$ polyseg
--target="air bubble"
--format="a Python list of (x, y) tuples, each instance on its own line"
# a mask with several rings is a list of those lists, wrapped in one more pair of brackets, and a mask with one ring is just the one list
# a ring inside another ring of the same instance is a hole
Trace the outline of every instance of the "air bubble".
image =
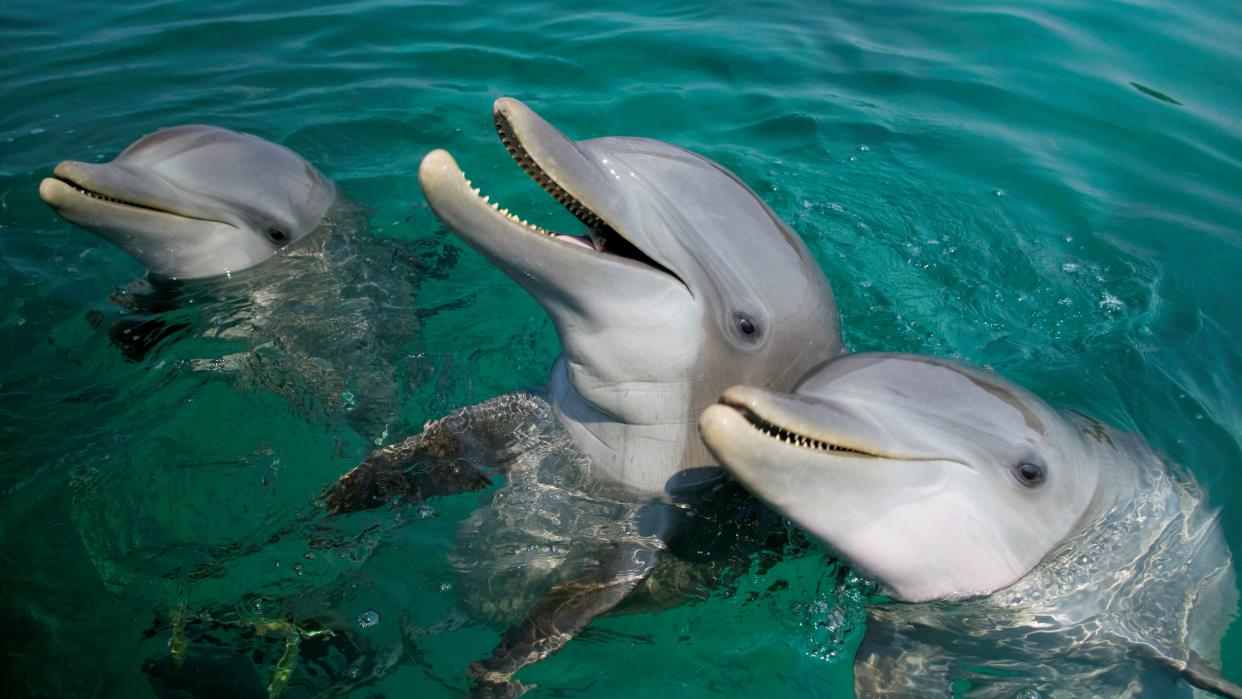
[(1124, 308), (1125, 304), (1115, 296), (1108, 292), (1104, 292), (1103, 298), (1099, 302), (1098, 306), (1110, 311), (1116, 311)]
[(366, 610), (359, 615), (357, 619), (358, 625), (362, 628), (370, 628), (378, 624), (381, 619), (380, 614), (374, 610)]

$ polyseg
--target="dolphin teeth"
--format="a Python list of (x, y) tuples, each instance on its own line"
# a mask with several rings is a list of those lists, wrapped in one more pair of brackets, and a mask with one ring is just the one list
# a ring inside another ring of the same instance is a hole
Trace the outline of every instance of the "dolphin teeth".
[(153, 208), (147, 206), (105, 195), (85, 188), (67, 179), (56, 178), (61, 182), (67, 185), (72, 189), (80, 194), (99, 201), (118, 204), (131, 207), (148, 209)]
[(506, 120), (498, 114), (494, 120), (498, 136), (505, 148), (522, 169), (559, 203), (588, 226), (594, 228), (600, 226), (600, 220), (566, 190), (556, 182), (538, 165), (513, 132)]
[[(608, 221), (592, 211), (550, 175), (536, 160), (526, 148), (503, 114), (494, 113), (494, 123), (498, 137), (510, 156), (525, 172), (534, 181), (563, 207), (590, 229), (588, 236), (592, 247), (599, 252), (605, 252), (604, 239), (618, 238), (617, 245), (609, 245), (607, 252), (647, 265), (668, 274), (684, 285), (680, 277), (649, 256), (640, 248), (629, 241), (611, 227)], [(533, 225), (522, 221), (529, 228), (553, 237), (557, 236)]]
[[(506, 208), (502, 208), (499, 202), (491, 200), (490, 195), (482, 195), (479, 188), (471, 186), (471, 180), (463, 178), (465, 182), (476, 197), (499, 213), (511, 220), (534, 232), (536, 232), (548, 237), (556, 237), (556, 234), (540, 226), (533, 224), (526, 220), (518, 216)], [(86, 190), (82, 190), (85, 195), (92, 196), (98, 196), (93, 193)]]
[(856, 457), (863, 457), (876, 458), (877, 455), (851, 448), (823, 441), (782, 428), (766, 420), (747, 408), (739, 410), (754, 429), (764, 435), (778, 440), (784, 443), (804, 448), (846, 454)]

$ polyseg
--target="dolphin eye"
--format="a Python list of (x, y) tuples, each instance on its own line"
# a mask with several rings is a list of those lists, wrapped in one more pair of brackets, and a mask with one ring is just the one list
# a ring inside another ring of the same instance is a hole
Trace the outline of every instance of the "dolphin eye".
[(740, 333), (748, 337), (754, 337), (757, 333), (757, 329), (753, 321), (746, 317), (738, 314), (735, 318), (735, 324)]
[(1038, 464), (1029, 462), (1023, 462), (1014, 467), (1014, 473), (1019, 482), (1024, 485), (1032, 487), (1041, 484), (1045, 479), (1045, 471), (1044, 467)]
[(273, 243), (280, 244), (288, 243), (289, 238), (288, 234), (280, 228), (272, 227), (267, 232), (270, 239)]

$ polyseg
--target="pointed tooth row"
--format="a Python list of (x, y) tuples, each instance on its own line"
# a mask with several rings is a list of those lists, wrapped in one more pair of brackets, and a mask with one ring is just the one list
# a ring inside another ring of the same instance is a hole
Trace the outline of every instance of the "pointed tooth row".
[(465, 182), (472, 192), (484, 202), (490, 204), (491, 208), (515, 222), (533, 231), (551, 237), (555, 237), (554, 233), (544, 228), (529, 222), (513, 214), (506, 208), (501, 209), (498, 203), (491, 201), (489, 195), (482, 195), (479, 188), (473, 186), (471, 181), (467, 178)]
[(746, 411), (745, 415), (752, 425), (762, 433), (786, 443), (813, 450), (848, 453), (864, 456), (874, 456), (861, 451), (822, 441), (792, 432), (760, 418), (752, 412)]
[(520, 143), (511, 130), (506, 120), (497, 115), (495, 122), (499, 137), (511, 156), (527, 174), (564, 207), (590, 228), (600, 228), (605, 225), (599, 217), (579, 202), (543, 171)]
[(87, 196), (91, 198), (107, 202), (135, 206), (129, 202), (107, 196), (84, 188), (71, 181), (62, 179), (61, 181), (68, 185), (73, 189), (79, 193)]

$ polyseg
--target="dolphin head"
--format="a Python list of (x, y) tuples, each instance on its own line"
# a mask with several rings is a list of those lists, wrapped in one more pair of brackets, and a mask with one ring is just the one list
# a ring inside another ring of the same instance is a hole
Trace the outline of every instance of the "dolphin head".
[(888, 588), (895, 597), (908, 601), (960, 598), (990, 593), (1018, 581), (1081, 524), (1095, 499), (1100, 469), (1082, 435), (1040, 399), (998, 376), (938, 358), (886, 353), (862, 353), (843, 356), (807, 377), (792, 396), (739, 385), (726, 391), (720, 403), (706, 410), (699, 421), (703, 438), (729, 472), (748, 488)]
[[(521, 167), (586, 226), (581, 235), (565, 235), (528, 223), (479, 196), (448, 153), (436, 150), (425, 157), (420, 169), (420, 183), (433, 210), (454, 231), (522, 285), (548, 312), (564, 345), (562, 387), (582, 410), (570, 418), (591, 426), (594, 464), (630, 485), (654, 490), (681, 466), (713, 465), (693, 430), (698, 413), (726, 387), (740, 381), (787, 391), (813, 365), (840, 352), (840, 333), (834, 300), (826, 280), (804, 244), (744, 183), (716, 163), (670, 144), (648, 139), (610, 137), (573, 142), (522, 103), (504, 97), (495, 103), (494, 118), (501, 140)], [(651, 427), (645, 438), (614, 438), (604, 423)], [(707, 462), (690, 464), (699, 455)], [(644, 439), (650, 448), (636, 447)]]
[(61, 162), (39, 188), (41, 198), (63, 218), (100, 235), (130, 253), (156, 275), (173, 279), (201, 278), (239, 271), (264, 261), (280, 249), (304, 237), (319, 225), (336, 196), (335, 185), (293, 151), (256, 137), (216, 127), (200, 125), (182, 125), (158, 131), (133, 143), (111, 162), (96, 164), (71, 161)]

